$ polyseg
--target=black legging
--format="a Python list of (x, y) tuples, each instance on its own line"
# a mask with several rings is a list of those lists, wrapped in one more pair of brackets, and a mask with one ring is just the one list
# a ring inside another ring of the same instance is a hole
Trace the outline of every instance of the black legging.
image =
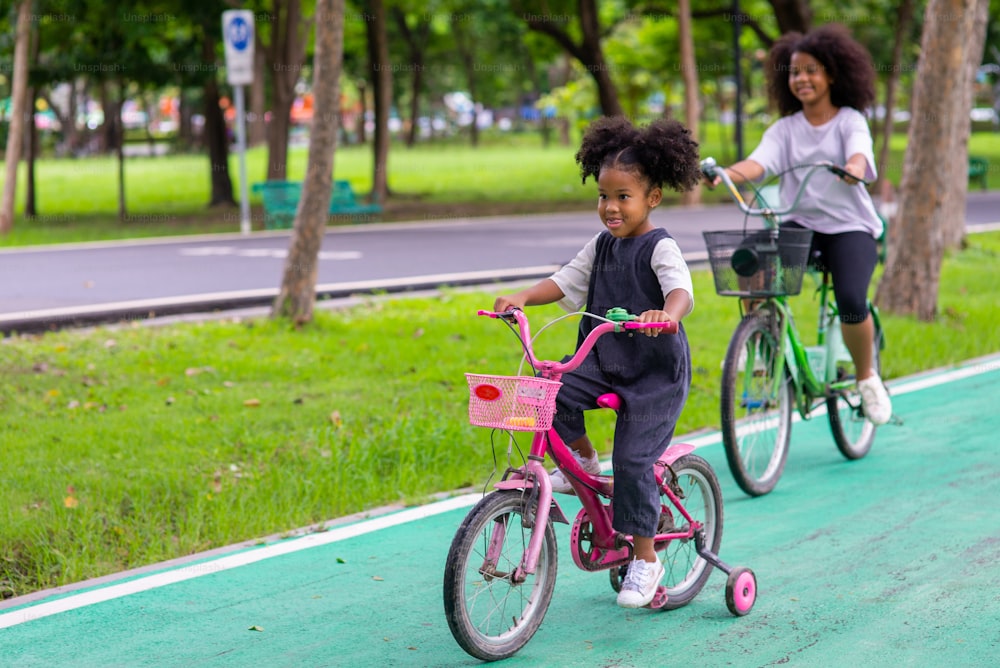
[[(877, 242), (869, 232), (855, 231), (833, 234), (825, 234), (813, 231), (810, 253), (810, 263), (820, 270), (826, 269), (830, 273), (841, 322), (847, 324), (859, 324), (868, 317), (867, 292), (878, 258)], [(804, 227), (794, 222), (786, 222), (781, 226), (804, 230)]]

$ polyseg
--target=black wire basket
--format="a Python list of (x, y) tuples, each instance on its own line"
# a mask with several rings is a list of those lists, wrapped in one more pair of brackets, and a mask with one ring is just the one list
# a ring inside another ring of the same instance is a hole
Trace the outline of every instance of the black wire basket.
[(704, 232), (704, 237), (714, 278), (716, 291), (720, 296), (759, 297), (797, 295), (801, 290), (803, 276), (807, 270), (812, 231), (795, 229), (771, 229), (767, 230), (732, 230)]

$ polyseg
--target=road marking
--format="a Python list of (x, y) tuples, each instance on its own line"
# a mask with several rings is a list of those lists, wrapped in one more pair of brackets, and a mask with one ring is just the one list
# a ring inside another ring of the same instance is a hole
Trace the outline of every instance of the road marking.
[[(0, 314), (0, 326), (7, 322), (29, 320), (46, 320), (122, 311), (155, 311), (159, 308), (248, 300), (272, 299), (278, 295), (278, 288), (262, 288), (258, 289), (176, 296), (95, 304), (84, 306), (46, 309), (6, 313)], [(409, 276), (392, 279), (376, 279), (349, 282), (318, 284), (315, 289), (318, 294), (341, 293), (355, 293), (376, 290), (392, 290), (434, 287), (458, 283), (465, 284), (479, 282), (492, 284), (498, 281), (509, 281), (547, 276), (559, 269), (561, 265), (545, 265), (530, 267)]]
[[(197, 562), (113, 585), (101, 586), (56, 600), (33, 605), (27, 603), (15, 610), (0, 614), (0, 629), (10, 627), (75, 609), (254, 563), (278, 556), (333, 543), (473, 505), (482, 497), (482, 493), (471, 493), (450, 498), (430, 504), (376, 517), (353, 524), (249, 549), (220, 558)], [(1000, 354), (968, 361), (964, 367), (939, 372), (933, 371), (891, 387), (895, 396), (990, 372), (1000, 370)], [(719, 435), (714, 433), (686, 441), (682, 438), (677, 440), (702, 447), (719, 441)], [(16, 598), (6, 603), (17, 605)]]
[[(288, 248), (257, 248), (243, 249), (233, 246), (201, 246), (197, 247), (188, 247), (179, 249), (180, 255), (199, 257), (206, 256), (210, 257), (227, 256), (285, 259), (288, 254)], [(361, 259), (364, 255), (359, 251), (319, 251), (318, 260), (354, 260)]]

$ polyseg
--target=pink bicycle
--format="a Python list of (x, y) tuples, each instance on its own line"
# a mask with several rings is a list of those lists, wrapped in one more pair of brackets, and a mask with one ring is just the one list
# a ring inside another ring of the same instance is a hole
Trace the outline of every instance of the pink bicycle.
[[(470, 392), (469, 415), (471, 424), (509, 432), (508, 463), (516, 446), (513, 432), (533, 432), (529, 454), (518, 465), (510, 464), (502, 478), (468, 513), (453, 539), (446, 562), (443, 593), (447, 622), (458, 644), (473, 657), (490, 661), (509, 657), (523, 647), (539, 628), (553, 596), (557, 567), (557, 546), (554, 522), (570, 524), (553, 495), (548, 474), (543, 465), (547, 452), (566, 475), (582, 504), (571, 528), (570, 548), (575, 565), (586, 571), (609, 570), (612, 589), (619, 591), (633, 554), (632, 539), (612, 529), (613, 478), (585, 472), (551, 425), (562, 374), (578, 367), (601, 335), (653, 326), (675, 334), (676, 323), (639, 323), (623, 309), (611, 309), (606, 317), (584, 314), (605, 321), (595, 327), (572, 357), (563, 363), (535, 359), (527, 316), (520, 309), (504, 313), (479, 310), (479, 315), (502, 319), (518, 335), (527, 361), (537, 376), (492, 376), (467, 374)], [(750, 568), (727, 566), (718, 556), (723, 526), (723, 502), (718, 480), (710, 465), (686, 444), (672, 444), (663, 451), (654, 468), (661, 495), (661, 514), (655, 546), (666, 572), (649, 608), (668, 610), (686, 605), (702, 590), (714, 566), (727, 573), (726, 602), (731, 613), (740, 616), (749, 613), (756, 601), (757, 581)], [(606, 394), (597, 399), (601, 407), (616, 409), (621, 404), (618, 395)]]

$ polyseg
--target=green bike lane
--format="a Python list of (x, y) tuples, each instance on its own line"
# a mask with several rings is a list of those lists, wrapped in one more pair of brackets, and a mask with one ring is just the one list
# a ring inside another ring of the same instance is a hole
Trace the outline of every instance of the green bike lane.
[[(685, 608), (666, 612), (618, 609), (606, 572), (586, 573), (576, 568), (569, 552), (568, 527), (558, 524), (559, 572), (554, 597), (538, 634), (505, 666), (762, 666), (778, 664), (797, 666), (994, 666), (1000, 658), (1000, 355), (892, 384), (895, 410), (904, 424), (882, 428), (868, 457), (849, 463), (835, 450), (825, 416), (795, 423), (786, 471), (774, 493), (754, 500), (742, 494), (732, 480), (717, 438), (701, 436), (699, 453), (717, 469), (726, 503), (721, 557), (730, 564), (750, 566), (757, 574), (759, 593), (756, 607), (747, 617), (732, 617), (724, 604), (725, 574), (716, 570), (698, 597)], [(481, 663), (466, 655), (451, 638), (441, 603), (444, 559), (455, 530), (477, 495), (465, 495), (424, 506), (336, 524), (326, 531), (227, 551), (0, 605), (0, 666), (461, 666)], [(558, 498), (571, 518), (580, 507), (574, 497)]]

